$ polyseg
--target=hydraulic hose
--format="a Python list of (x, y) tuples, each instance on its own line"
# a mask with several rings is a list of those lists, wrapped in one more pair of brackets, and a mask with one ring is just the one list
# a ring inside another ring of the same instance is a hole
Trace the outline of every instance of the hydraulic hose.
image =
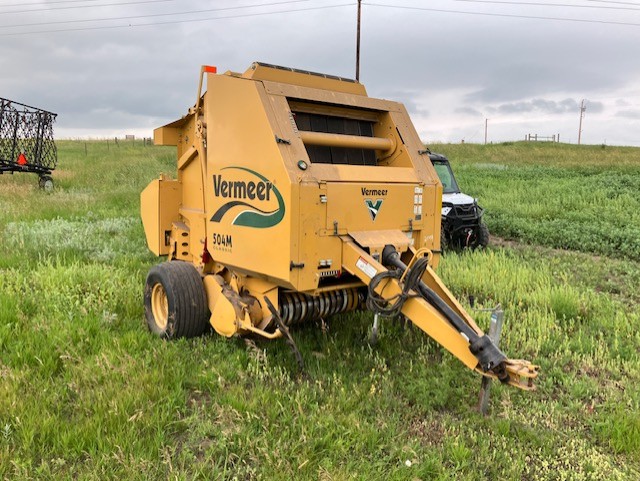
[[(479, 335), (434, 291), (425, 284), (421, 279), (427, 265), (416, 270), (420, 258), (405, 277), (405, 285), (403, 289), (416, 289), (425, 300), (439, 311), (462, 336), (469, 341), (469, 348), (478, 360), (482, 369), (486, 372), (491, 371), (503, 382), (509, 382), (509, 377), (504, 364), (507, 357), (492, 341), (487, 335)], [(382, 255), (382, 265), (394, 267), (403, 273), (408, 268), (402, 261), (399, 254), (393, 246), (388, 245), (384, 249)], [(408, 285), (407, 280), (416, 278), (413, 282), (415, 286)], [(412, 271), (416, 271), (415, 275)]]
[[(374, 276), (368, 286), (367, 308), (384, 316), (393, 317), (399, 315), (406, 300), (413, 297), (419, 297), (419, 282), (428, 265), (428, 258), (422, 258), (417, 260), (413, 267), (406, 276), (400, 293), (395, 295), (390, 298), (385, 298), (376, 292), (377, 288), (383, 280), (391, 278), (399, 281), (404, 271), (400, 269), (389, 270), (381, 272)], [(411, 290), (417, 292), (417, 294), (411, 294)]]

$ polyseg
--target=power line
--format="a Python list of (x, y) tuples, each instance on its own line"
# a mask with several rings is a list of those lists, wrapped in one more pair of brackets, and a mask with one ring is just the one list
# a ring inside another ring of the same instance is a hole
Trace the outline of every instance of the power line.
[(383, 4), (367, 3), (368, 6), (412, 10), (459, 14), (469, 15), (514, 18), (541, 20), (563, 21), (581, 23), (605, 24), (640, 27), (640, 23), (622, 22), (598, 20), (578, 19), (562, 17), (532, 16), (530, 15), (505, 14), (482, 12), (478, 12), (454, 10), (428, 8), (422, 7), (418, 7), (391, 5)]
[[(46, 3), (50, 4), (73, 3), (85, 3), (90, 2), (101, 1), (103, 0), (56, 0), (54, 1), (50, 1)], [(0, 7), (4, 8), (13, 7), (19, 7), (35, 5), (41, 6), (43, 4), (40, 2), (26, 3), (22, 2), (24, 3), (10, 4), (0, 5)]]
[[(99, 18), (3, 25), (0, 28), (14, 28), (82, 23), (129, 20), (206, 13), (298, 3), (307, 2), (312, 0), (287, 0), (285, 1), (212, 9), (196, 10), (183, 12), (150, 14), (131, 16), (107, 17)], [(608, 24), (630, 26), (640, 26), (638, 23), (598, 20), (580, 19), (571, 18), (478, 12), (382, 4), (369, 3), (365, 4), (375, 7), (402, 9), (472, 15), (559, 21), (564, 21), (584, 23)], [(147, 26), (206, 21), (227, 18), (237, 18), (260, 15), (256, 14), (220, 17), (212, 17), (201, 19), (190, 19), (150, 23), (87, 27), (38, 31), (30, 32), (0, 33), (0, 37), (42, 33), (56, 33), (63, 32)], [(622, 9), (622, 7), (603, 7), (579, 5), (557, 4), (547, 4), (540, 2), (519, 2), (503, 0), (450, 0), (453, 1), (471, 3), (549, 6), (566, 6)], [(156, 3), (173, 1), (177, 0), (137, 0), (130, 2), (124, 2), (96, 5), (90, 5), (56, 8), (61, 9)], [(306, 9), (280, 11), (284, 13), (308, 10), (316, 10), (326, 8), (333, 8), (352, 5), (351, 3), (317, 7)], [(101, 1), (99, 0), (58, 0), (50, 3), (77, 3), (83, 1)], [(603, 0), (586, 0), (595, 2), (637, 5), (632, 2), (610, 2)], [(280, 12), (264, 12), (263, 14), (272, 14)], [(0, 15), (4, 13), (18, 13), (16, 12), (0, 12)], [(632, 11), (637, 9), (627, 8)]]
[(233, 10), (271, 6), (286, 4), (308, 2), (312, 0), (285, 0), (283, 1), (232, 7), (226, 7), (222, 8), (177, 12), (150, 14), (146, 14), (131, 16), (107, 17), (88, 19), (65, 20), (59, 21), (41, 22), (21, 24), (0, 25), (0, 28), (13, 28), (41, 26), (79, 23), (112, 21), (127, 20), (132, 20), (146, 18), (153, 18), (171, 16), (208, 13)]
[(585, 0), (588, 1), (597, 3), (614, 4), (629, 5), (640, 6), (640, 3), (634, 2), (613, 1), (601, 0)]
[[(0, 37), (5, 37), (25, 35), (32, 35), (46, 33), (56, 33), (85, 31), (143, 27), (176, 24), (202, 22), (217, 20), (253, 17), (267, 15), (275, 15), (283, 13), (288, 13), (337, 8), (355, 5), (351, 2), (340, 4), (330, 5), (297, 9), (284, 10), (269, 12), (252, 13), (226, 16), (178, 20), (172, 20), (160, 22), (137, 24), (125, 24), (105, 26), (86, 27), (63, 29), (34, 31), (30, 32), (0, 33)], [(308, 1), (306, 0), (294, 0), (297, 1)]]
[(492, 4), (520, 5), (529, 6), (558, 7), (578, 8), (589, 9), (601, 9), (616, 10), (635, 11), (639, 11), (640, 8), (625, 7), (609, 6), (587, 5), (566, 4), (558, 3), (528, 2), (507, 1), (493, 0), (449, 0), (451, 1), (469, 3)]
[(124, 6), (142, 4), (150, 4), (172, 2), (178, 0), (137, 0), (135, 1), (131, 1), (115, 3), (111, 3), (96, 5), (81, 5), (58, 7), (45, 7), (36, 9), (5, 11), (0, 12), (0, 15), (5, 14), (34, 13), (32, 12), (48, 11), (67, 10), (89, 8), (95, 8), (113, 6)]

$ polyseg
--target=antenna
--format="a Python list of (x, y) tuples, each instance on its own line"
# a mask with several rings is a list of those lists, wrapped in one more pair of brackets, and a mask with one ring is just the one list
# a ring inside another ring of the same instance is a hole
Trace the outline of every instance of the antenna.
[(357, 17), (357, 33), (356, 56), (356, 74), (355, 78), (359, 83), (360, 59), (360, 43), (361, 21), (361, 7), (362, 1), (358, 0)]

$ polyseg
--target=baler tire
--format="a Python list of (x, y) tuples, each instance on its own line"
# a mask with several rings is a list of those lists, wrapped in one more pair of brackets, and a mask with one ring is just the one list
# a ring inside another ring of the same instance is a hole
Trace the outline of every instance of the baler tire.
[(145, 319), (149, 330), (156, 335), (165, 339), (189, 338), (202, 335), (208, 327), (209, 313), (205, 292), (201, 276), (192, 264), (180, 261), (168, 261), (151, 268), (147, 277), (144, 292)]
[(445, 255), (447, 247), (447, 237), (444, 229), (441, 228), (440, 235), (440, 249), (441, 255)]

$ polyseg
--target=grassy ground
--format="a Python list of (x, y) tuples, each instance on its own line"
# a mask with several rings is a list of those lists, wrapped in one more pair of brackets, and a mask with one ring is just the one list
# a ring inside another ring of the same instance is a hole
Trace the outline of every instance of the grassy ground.
[[(501, 236), (526, 240), (529, 244), (505, 242), (484, 252), (447, 256), (439, 272), (460, 300), (473, 293), (482, 307), (501, 303), (507, 313), (502, 345), (509, 354), (534, 360), (543, 367), (536, 392), (532, 394), (494, 385), (489, 418), (475, 412), (480, 379), (419, 332), (388, 321), (383, 325), (379, 345), (373, 350), (366, 342), (372, 316), (361, 313), (331, 318), (328, 331), (311, 324), (293, 332), (307, 363), (308, 379), (297, 377), (294, 360), (283, 342), (255, 343), (209, 335), (192, 341), (162, 342), (148, 334), (143, 324), (142, 289), (146, 272), (158, 260), (147, 252), (138, 213), (138, 192), (161, 171), (174, 171), (174, 152), (167, 148), (88, 143), (61, 142), (56, 191), (48, 195), (38, 190), (36, 176), (0, 176), (0, 421), (0, 479), (282, 479), (390, 479), (637, 480), (640, 476), (640, 339), (638, 237), (624, 230), (630, 221), (618, 224), (630, 237), (630, 249), (601, 249), (582, 243), (574, 246), (570, 230), (564, 229), (568, 250), (555, 249), (557, 243), (536, 230), (543, 222), (529, 210), (507, 209), (519, 198), (552, 210), (556, 193), (579, 186), (586, 168), (595, 182), (577, 198), (565, 192), (575, 216), (563, 220), (581, 222), (581, 211), (590, 210), (604, 221), (600, 188), (610, 189), (613, 182), (598, 182), (599, 176), (633, 183), (640, 168), (639, 150), (551, 145), (437, 146), (452, 158), (461, 184), (488, 208), (488, 225)], [(637, 197), (624, 194), (611, 212), (637, 210)], [(507, 231), (511, 221), (525, 226), (514, 234)], [(549, 223), (564, 211), (549, 210)], [(479, 323), (487, 325), (487, 314), (478, 314)], [(607, 233), (609, 228), (600, 224), (595, 234)]]

